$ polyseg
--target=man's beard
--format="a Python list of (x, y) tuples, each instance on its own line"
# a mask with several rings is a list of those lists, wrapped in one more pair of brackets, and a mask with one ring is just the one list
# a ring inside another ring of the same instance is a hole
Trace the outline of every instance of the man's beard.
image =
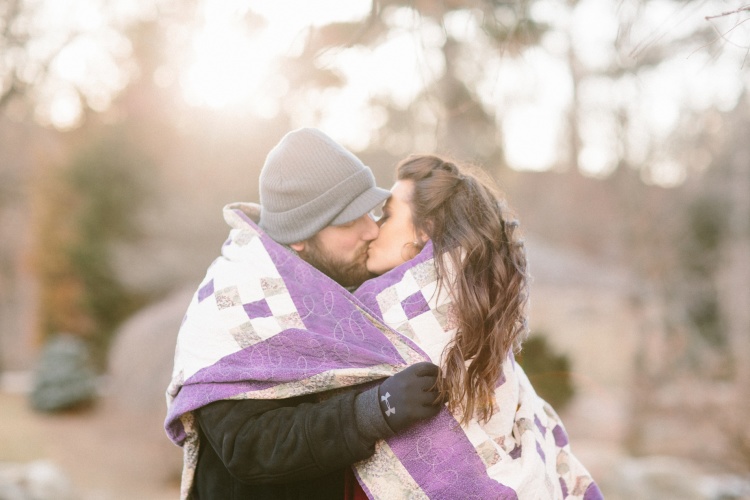
[(348, 288), (360, 286), (363, 282), (373, 276), (367, 269), (366, 264), (367, 246), (357, 253), (353, 261), (346, 261), (338, 259), (336, 256), (319, 246), (316, 238), (307, 239), (305, 250), (297, 253), (301, 258), (319, 270), (344, 287)]

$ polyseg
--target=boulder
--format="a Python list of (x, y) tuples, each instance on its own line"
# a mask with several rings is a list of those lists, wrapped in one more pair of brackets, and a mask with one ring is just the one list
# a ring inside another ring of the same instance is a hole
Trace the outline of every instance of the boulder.
[(149, 455), (141, 458), (152, 463), (154, 470), (161, 470), (166, 479), (178, 477), (182, 467), (182, 450), (168, 439), (163, 428), (166, 412), (165, 392), (171, 378), (177, 334), (194, 291), (193, 287), (175, 292), (163, 300), (142, 310), (126, 321), (118, 331), (110, 351), (109, 366), (109, 378), (102, 404), (102, 412), (109, 412), (122, 423), (122, 431), (128, 433), (148, 450)]
[(70, 500), (74, 499), (72, 484), (68, 477), (64, 475), (58, 466), (49, 460), (38, 460), (26, 464), (16, 463), (0, 463), (0, 498), (6, 500)]

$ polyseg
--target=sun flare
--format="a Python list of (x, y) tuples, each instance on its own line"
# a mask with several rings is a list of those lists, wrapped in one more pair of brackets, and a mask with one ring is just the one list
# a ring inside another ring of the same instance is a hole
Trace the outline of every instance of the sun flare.
[[(275, 109), (269, 106), (269, 102), (277, 100), (280, 82), (275, 71), (275, 65), (281, 56), (292, 54), (298, 49), (305, 31), (308, 27), (335, 21), (358, 19), (367, 13), (370, 3), (365, 1), (331, 0), (316, 2), (313, 6), (285, 0), (270, 2), (236, 0), (225, 2), (206, 2), (203, 11), (203, 24), (192, 37), (191, 52), (188, 62), (180, 78), (184, 98), (189, 105), (219, 109), (238, 106), (262, 116), (275, 114)], [(251, 29), (244, 22), (245, 16), (249, 13), (262, 17), (266, 23)]]
[(258, 34), (250, 35), (229, 16), (214, 16), (206, 19), (206, 24), (200, 32), (194, 35), (192, 46), (192, 61), (183, 75), (181, 82), (185, 99), (191, 105), (208, 107), (217, 109), (241, 103), (256, 94), (264, 79), (267, 78), (274, 55), (263, 48), (270, 42)]

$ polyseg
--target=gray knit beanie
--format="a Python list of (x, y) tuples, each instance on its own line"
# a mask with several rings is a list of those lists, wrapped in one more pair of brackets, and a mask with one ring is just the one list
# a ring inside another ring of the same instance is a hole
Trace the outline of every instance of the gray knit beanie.
[(327, 226), (347, 223), (367, 213), (390, 196), (390, 192), (377, 187), (371, 170), (355, 156), (319, 130), (311, 128), (302, 128), (288, 133), (268, 155), (260, 175), (260, 199), (261, 209), (259, 225), (270, 237), (279, 243), (287, 244), (306, 240)]

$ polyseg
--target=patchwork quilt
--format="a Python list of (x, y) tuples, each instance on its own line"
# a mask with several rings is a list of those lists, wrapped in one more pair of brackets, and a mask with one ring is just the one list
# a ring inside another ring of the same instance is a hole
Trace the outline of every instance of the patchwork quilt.
[[(224, 207), (224, 217), (231, 230), (220, 257), (212, 263), (188, 306), (177, 340), (173, 377), (166, 394), (168, 411), (165, 426), (169, 438), (183, 447), (184, 461), (181, 498), (189, 498), (200, 444), (192, 412), (212, 402), (225, 399), (275, 399), (329, 391), (388, 377), (419, 361), (431, 360), (439, 365), (441, 353), (455, 332), (449, 293), (438, 290), (431, 244), (427, 244), (418, 257), (363, 285), (352, 294), (296, 256), (289, 249), (274, 242), (255, 224), (259, 208), (256, 204), (238, 203)], [(603, 498), (596, 484), (571, 451), (563, 424), (553, 409), (538, 397), (520, 366), (509, 355), (495, 393), (497, 412), (485, 425), (474, 421), (463, 427), (445, 407), (437, 416), (377, 445), (375, 455), (353, 466), (356, 476), (370, 499), (418, 498), (587, 499)]]

